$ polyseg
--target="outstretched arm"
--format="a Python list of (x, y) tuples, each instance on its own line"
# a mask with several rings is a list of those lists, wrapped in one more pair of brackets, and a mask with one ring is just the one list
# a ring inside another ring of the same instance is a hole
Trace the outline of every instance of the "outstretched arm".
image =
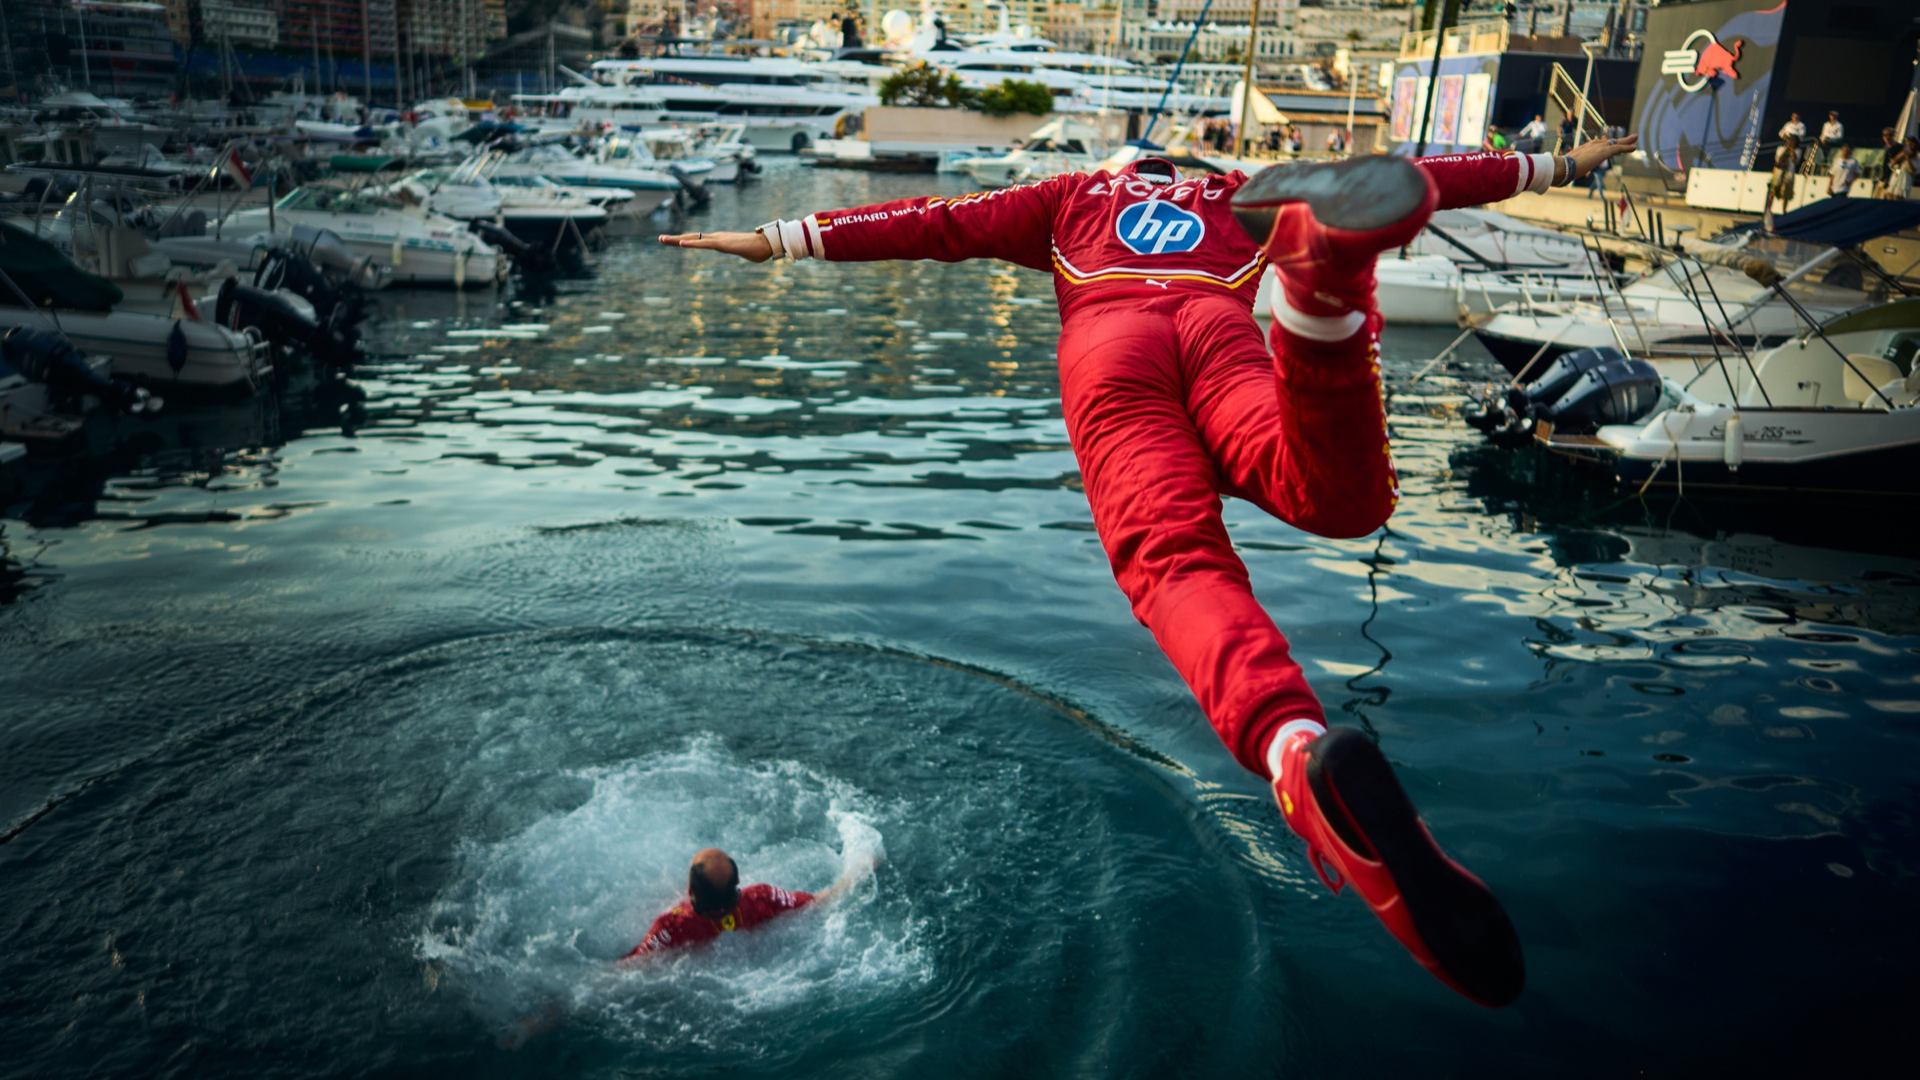
[(838, 261), (872, 261), (894, 259), (957, 261), (972, 258), (997, 258), (1043, 272), (1051, 267), (1051, 228), (1054, 211), (1069, 186), (1087, 178), (1075, 175), (955, 198), (925, 197), (824, 212), (798, 219), (770, 222), (753, 232), (723, 232), (663, 235), (660, 242), (668, 246), (714, 250), (759, 262), (776, 257)]
[(1416, 159), (1418, 164), (1429, 172), (1439, 189), (1439, 210), (1483, 205), (1508, 199), (1528, 190), (1541, 194), (1551, 186), (1564, 186), (1587, 175), (1612, 157), (1638, 149), (1637, 134), (1617, 139), (1592, 139), (1564, 155), (1488, 153), (1449, 155)]
[(813, 896), (813, 902), (822, 903), (831, 901), (843, 895), (865, 878), (872, 875), (879, 865), (880, 859), (879, 855), (868, 855), (865, 859), (856, 861), (855, 865), (848, 868), (832, 885)]

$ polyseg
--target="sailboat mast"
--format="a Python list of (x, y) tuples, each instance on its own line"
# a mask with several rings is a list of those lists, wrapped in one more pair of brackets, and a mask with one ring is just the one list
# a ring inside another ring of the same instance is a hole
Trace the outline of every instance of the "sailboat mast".
[(1244, 94), (1236, 141), (1236, 157), (1244, 157), (1253, 118), (1255, 94), (1254, 79), (1257, 50), (1260, 0), (1253, 0), (1244, 77)]

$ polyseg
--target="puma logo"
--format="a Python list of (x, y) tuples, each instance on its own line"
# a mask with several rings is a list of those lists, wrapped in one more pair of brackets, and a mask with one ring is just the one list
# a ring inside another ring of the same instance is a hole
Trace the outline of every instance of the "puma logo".
[(1170, 285), (1170, 281), (1164, 281), (1152, 279), (1145, 279), (1146, 284), (1160, 287), (1166, 290)]

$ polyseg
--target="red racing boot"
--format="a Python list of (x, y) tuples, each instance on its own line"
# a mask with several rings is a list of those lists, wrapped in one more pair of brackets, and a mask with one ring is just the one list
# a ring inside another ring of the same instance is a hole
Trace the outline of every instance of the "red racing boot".
[(1501, 1008), (1517, 998), (1525, 983), (1524, 961), (1518, 938), (1503, 908), (1483, 883), (1443, 853), (1416, 812), (1382, 753), (1364, 734), (1352, 729), (1334, 729), (1320, 735), (1298, 729), (1282, 732), (1274, 791), (1288, 825), (1307, 842), (1309, 859), (1322, 880), (1337, 893), (1351, 883), (1389, 931), (1424, 966), (1449, 987), (1482, 1005)]
[(1270, 166), (1251, 178), (1232, 195), (1233, 213), (1250, 237), (1260, 244), (1279, 275), (1288, 305), (1299, 314), (1317, 318), (1338, 317), (1373, 308), (1374, 267), (1378, 254), (1410, 243), (1425, 226), (1438, 202), (1438, 189), (1425, 171), (1402, 157), (1364, 154), (1336, 162)]

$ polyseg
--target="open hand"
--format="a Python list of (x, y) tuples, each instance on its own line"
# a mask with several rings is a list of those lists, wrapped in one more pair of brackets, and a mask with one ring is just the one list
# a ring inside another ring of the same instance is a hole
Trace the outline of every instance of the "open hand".
[(658, 238), (663, 245), (684, 248), (697, 248), (714, 250), (744, 258), (756, 263), (764, 262), (773, 257), (773, 250), (768, 240), (760, 232), (701, 232), (690, 234), (663, 234)]
[(1574, 163), (1574, 174), (1571, 180), (1585, 177), (1601, 164), (1619, 154), (1630, 153), (1638, 149), (1638, 135), (1628, 135), (1622, 138), (1597, 138), (1588, 141), (1568, 152)]

